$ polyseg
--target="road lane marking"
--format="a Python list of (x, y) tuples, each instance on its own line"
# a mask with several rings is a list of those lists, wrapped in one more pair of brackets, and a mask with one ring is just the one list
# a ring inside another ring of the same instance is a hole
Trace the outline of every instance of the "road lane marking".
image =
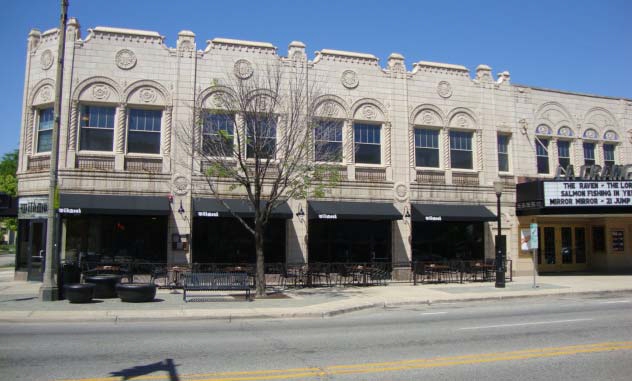
[(467, 327), (463, 327), (458, 330), (475, 330), (482, 329), (501, 328), (510, 327), (527, 326), (536, 325), (557, 324), (564, 323), (586, 321), (590, 321), (594, 319), (588, 318), (583, 318), (581, 319), (573, 319), (550, 321), (531, 322), (521, 323), (508, 324), (492, 325), (485, 326)]
[(425, 313), (421, 313), (421, 315), (434, 315), (445, 314), (448, 312), (427, 312)]
[[(590, 353), (626, 350), (632, 350), (632, 341), (626, 342), (608, 342), (557, 347), (537, 348), (505, 352), (474, 354), (455, 356), (371, 363), (301, 368), (263, 370), (255, 371), (221, 372), (199, 374), (179, 375), (179, 379), (183, 381), (243, 381), (297, 379), (316, 378), (337, 375), (362, 374), (404, 371), (461, 365), (466, 365), (554, 357)], [(132, 378), (136, 380), (169, 380), (169, 375), (145, 375)], [(121, 377), (105, 377), (68, 380), (64, 381), (110, 381), (121, 380)]]
[(597, 302), (600, 304), (609, 304), (626, 303), (630, 303), (630, 300), (617, 300), (613, 301), (607, 301)]

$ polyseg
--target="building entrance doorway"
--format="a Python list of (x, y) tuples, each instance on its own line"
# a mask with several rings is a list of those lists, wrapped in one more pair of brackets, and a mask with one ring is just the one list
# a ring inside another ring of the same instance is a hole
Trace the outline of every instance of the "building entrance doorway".
[(544, 225), (539, 227), (538, 269), (542, 272), (579, 271), (583, 271), (587, 269), (586, 251), (586, 226), (582, 225), (572, 225)]
[(43, 276), (46, 245), (46, 220), (40, 219), (33, 219), (31, 220), (22, 220), (19, 225), (20, 251), (20, 258), (16, 258), (16, 268), (21, 263), (26, 266), (28, 281), (43, 281)]

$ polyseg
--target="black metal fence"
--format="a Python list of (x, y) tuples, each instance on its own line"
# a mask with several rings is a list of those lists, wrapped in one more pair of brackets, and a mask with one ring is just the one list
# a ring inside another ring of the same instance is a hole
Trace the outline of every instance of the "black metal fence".
[[(393, 282), (398, 282), (418, 284), (446, 282), (460, 283), (494, 281), (496, 273), (495, 263), (493, 259), (474, 261), (465, 261), (461, 260), (426, 262), (418, 261), (397, 263), (387, 262), (343, 263), (265, 263), (266, 286), (278, 288), (324, 286), (358, 286), (383, 285)], [(62, 268), (62, 277), (71, 278), (64, 275), (70, 270), (74, 274), (81, 274), (81, 278), (89, 275), (110, 273), (121, 275), (124, 282), (152, 283), (164, 288), (181, 288), (182, 274), (189, 272), (246, 272), (249, 276), (251, 287), (255, 286), (256, 265), (252, 263), (212, 263), (174, 264), (132, 261), (122, 263), (110, 262), (83, 261), (82, 263), (63, 263)], [(513, 265), (509, 259), (505, 265), (507, 281), (512, 281)], [(399, 276), (394, 277), (394, 271), (400, 272)], [(403, 274), (409, 274), (403, 279)]]

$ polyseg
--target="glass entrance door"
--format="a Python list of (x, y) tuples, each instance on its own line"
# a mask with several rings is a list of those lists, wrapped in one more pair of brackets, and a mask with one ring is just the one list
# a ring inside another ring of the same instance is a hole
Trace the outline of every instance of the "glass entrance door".
[(29, 230), (29, 244), (27, 253), (28, 257), (28, 272), (27, 279), (30, 281), (43, 281), (44, 262), (46, 247), (46, 220), (31, 220)]
[(546, 272), (573, 271), (582, 271), (586, 269), (586, 228), (582, 225), (542, 225), (539, 230), (539, 238), (538, 263), (539, 271)]

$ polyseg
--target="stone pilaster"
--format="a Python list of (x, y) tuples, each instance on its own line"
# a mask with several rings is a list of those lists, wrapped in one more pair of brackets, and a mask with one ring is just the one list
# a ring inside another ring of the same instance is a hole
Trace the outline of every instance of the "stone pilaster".
[(76, 149), (77, 127), (79, 102), (73, 99), (71, 107), (71, 116), (69, 129), (68, 146), (68, 151), (75, 151)]

